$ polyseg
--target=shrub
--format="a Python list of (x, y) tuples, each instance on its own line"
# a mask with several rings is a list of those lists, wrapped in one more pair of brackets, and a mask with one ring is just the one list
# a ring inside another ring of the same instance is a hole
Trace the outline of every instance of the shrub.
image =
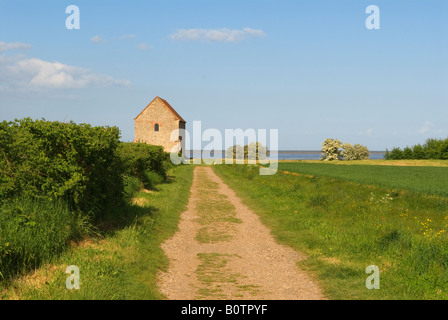
[(143, 186), (143, 184), (137, 177), (133, 176), (124, 176), (124, 199), (129, 201), (135, 193), (139, 191)]
[(244, 146), (244, 155), (245, 159), (254, 160), (265, 160), (269, 156), (269, 152), (268, 148), (259, 142), (254, 142)]
[(413, 158), (416, 159), (425, 159), (425, 152), (423, 147), (419, 144), (416, 145), (412, 147)]
[(359, 144), (356, 144), (353, 146), (347, 142), (343, 147), (343, 159), (346, 160), (365, 160), (369, 159), (369, 151), (367, 147)]
[(165, 176), (163, 176), (160, 174), (154, 171), (149, 170), (145, 170), (143, 174), (143, 178), (144, 177), (142, 181), (145, 188), (152, 189), (154, 189), (156, 185), (161, 183), (165, 181)]
[(399, 148), (395, 147), (390, 151), (389, 158), (389, 159), (396, 160), (403, 159), (403, 151)]
[(226, 149), (225, 157), (229, 159), (244, 159), (244, 149), (242, 146), (238, 145), (234, 145)]
[(342, 160), (343, 156), (343, 150), (342, 152), (343, 144), (340, 140), (327, 138), (322, 144), (322, 160), (326, 161), (341, 160)]
[(413, 150), (409, 147), (408, 146), (403, 149), (403, 158), (406, 159), (413, 159), (414, 157)]
[(427, 159), (440, 159), (441, 153), (441, 146), (442, 148), (443, 141), (438, 139), (431, 138), (426, 140), (425, 144), (423, 146), (426, 156)]
[(396, 147), (390, 152), (386, 150), (385, 158), (398, 160), (399, 159), (448, 159), (448, 138), (444, 139), (437, 139), (431, 138), (427, 139), (423, 146), (419, 144), (415, 145), (411, 147), (407, 147), (402, 150)]
[(255, 142), (248, 144), (243, 147), (239, 145), (235, 145), (231, 147), (227, 148), (225, 154), (226, 158), (242, 160), (242, 159), (251, 160), (266, 160), (270, 153), (268, 148), (259, 142)]
[(118, 154), (122, 161), (123, 169), (124, 173), (128, 175), (135, 176), (144, 182), (146, 178), (145, 173), (146, 170), (154, 171), (166, 179), (166, 173), (170, 162), (168, 153), (164, 152), (163, 147), (151, 145), (144, 143), (135, 143), (121, 142), (118, 147)]
[(9, 122), (3, 121), (0, 125), (0, 152), (2, 156), (0, 160), (0, 199), (5, 199), (23, 195), (33, 197), (41, 197), (52, 200), (59, 199), (65, 200), (72, 209), (87, 212), (91, 211), (97, 213), (101, 212), (109, 205), (116, 205), (121, 202), (123, 189), (121, 160), (117, 157), (116, 149), (119, 143), (119, 137), (120, 133), (118, 127), (93, 127), (87, 124), (82, 124), (54, 122), (26, 118)]
[(440, 147), (440, 159), (448, 160), (448, 138), (444, 140), (443, 141)]

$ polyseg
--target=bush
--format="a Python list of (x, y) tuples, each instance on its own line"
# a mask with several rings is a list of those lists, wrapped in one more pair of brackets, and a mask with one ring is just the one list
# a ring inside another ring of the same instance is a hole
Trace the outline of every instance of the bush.
[(448, 139), (437, 139), (431, 138), (427, 139), (423, 146), (419, 144), (415, 145), (411, 147), (407, 147), (402, 150), (396, 147), (390, 152), (386, 150), (385, 158), (397, 160), (402, 159), (448, 159)]
[(254, 160), (266, 160), (270, 153), (268, 148), (259, 142), (253, 142), (243, 147), (239, 145), (235, 145), (226, 149), (225, 156), (230, 159), (236, 159), (240, 160), (244, 159), (249, 160), (247, 159)]
[(423, 147), (419, 144), (416, 145), (412, 147), (413, 158), (416, 159), (425, 159), (425, 152)]
[(448, 160), (448, 138), (442, 142), (442, 143), (440, 147), (440, 159)]
[(244, 159), (244, 149), (242, 146), (238, 145), (235, 145), (226, 149), (225, 157), (229, 159)]
[(437, 139), (431, 138), (426, 140), (425, 144), (423, 146), (426, 155), (426, 159), (440, 159), (441, 155), (441, 149), (443, 142), (444, 141)]
[(406, 159), (412, 159), (414, 158), (413, 151), (410, 147), (409, 148), (408, 146), (403, 149), (403, 158)]
[(343, 158), (345, 160), (365, 160), (369, 159), (369, 151), (367, 147), (359, 144), (356, 144), (353, 146), (347, 142), (345, 145), (344, 143)]
[(263, 160), (267, 159), (267, 156), (269, 156), (269, 151), (267, 147), (262, 144), (258, 142), (254, 142), (244, 146), (244, 155), (245, 159), (254, 160)]
[(170, 166), (169, 154), (164, 152), (162, 147), (143, 144), (123, 143), (119, 141), (120, 133), (118, 127), (93, 127), (87, 124), (52, 122), (27, 118), (10, 122), (0, 121), (0, 277), (7, 277), (48, 260), (57, 255), (66, 247), (69, 240), (76, 240), (89, 233), (92, 228), (93, 219), (102, 218), (104, 214), (122, 205), (137, 191), (143, 186), (153, 186), (165, 180), (167, 171)]
[(162, 176), (161, 174), (154, 171), (149, 170), (145, 170), (143, 175), (144, 177), (142, 181), (145, 188), (152, 189), (154, 189), (156, 185), (160, 184), (164, 182), (166, 178), (166, 176)]
[(52, 122), (41, 120), (26, 119), (9, 122), (4, 121), (0, 125), (0, 151), (2, 155), (0, 159), (0, 200), (4, 200), (22, 195), (30, 197), (39, 197), (51, 200), (61, 199), (67, 202), (71, 209), (87, 212), (91, 211), (97, 214), (103, 211), (107, 206), (120, 204), (122, 197), (123, 187), (121, 162), (116, 153), (116, 149), (119, 143), (119, 129), (115, 127), (93, 127), (87, 124)]
[(401, 149), (400, 148), (394, 147), (389, 154), (388, 158), (394, 160), (404, 159), (403, 158), (403, 153)]
[(342, 160), (343, 156), (343, 150), (342, 152), (343, 144), (340, 140), (327, 138), (322, 144), (322, 160), (326, 161), (341, 160)]
[(322, 160), (326, 161), (341, 160), (364, 160), (369, 159), (369, 151), (367, 147), (359, 144), (352, 145), (348, 143), (343, 144), (340, 140), (336, 139), (331, 139), (327, 138), (322, 144)]
[(140, 190), (143, 186), (143, 184), (137, 177), (133, 176), (125, 176), (124, 179), (124, 199), (128, 201), (131, 199), (134, 194)]
[(164, 178), (166, 178), (166, 173), (171, 164), (168, 152), (164, 152), (163, 147), (151, 145), (144, 143), (129, 143), (121, 142), (118, 147), (118, 154), (121, 159), (124, 173), (127, 175), (134, 176), (145, 182), (146, 176), (145, 171), (149, 170), (155, 172)]

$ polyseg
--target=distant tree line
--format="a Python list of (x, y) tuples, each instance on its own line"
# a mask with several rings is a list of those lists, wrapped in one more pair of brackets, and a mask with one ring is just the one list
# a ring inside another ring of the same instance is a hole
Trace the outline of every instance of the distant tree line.
[(423, 145), (419, 144), (410, 147), (408, 146), (402, 149), (395, 147), (390, 151), (386, 149), (385, 159), (397, 160), (404, 159), (448, 159), (448, 138), (441, 139), (429, 138)]

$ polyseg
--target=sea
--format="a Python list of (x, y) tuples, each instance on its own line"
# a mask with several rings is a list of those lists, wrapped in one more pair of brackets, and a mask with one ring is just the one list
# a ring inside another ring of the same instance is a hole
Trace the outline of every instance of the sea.
[[(286, 150), (282, 151), (278, 151), (277, 156), (278, 160), (317, 160), (321, 159), (321, 151), (303, 151)], [(374, 160), (384, 159), (385, 151), (371, 151), (370, 154), (369, 159)], [(190, 158), (199, 158), (201, 155), (201, 151), (190, 151)], [(221, 151), (221, 158), (225, 158), (225, 151)], [(270, 158), (274, 158), (275, 154), (271, 154)], [(211, 156), (214, 157), (214, 153), (212, 151)]]

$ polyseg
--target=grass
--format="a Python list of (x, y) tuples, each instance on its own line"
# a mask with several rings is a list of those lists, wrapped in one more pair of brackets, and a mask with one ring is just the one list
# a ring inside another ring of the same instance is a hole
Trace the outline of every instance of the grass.
[(406, 190), (432, 195), (443, 196), (448, 196), (448, 167), (424, 166), (398, 166), (376, 165), (363, 165), (359, 164), (345, 165), (337, 165), (329, 163), (290, 162), (286, 163), (279, 163), (279, 170), (308, 175), (312, 175), (322, 177), (328, 177), (383, 187), (391, 189)]
[[(448, 160), (437, 160), (433, 159), (419, 160), (394, 160), (376, 159), (374, 160), (358, 160), (342, 161), (338, 161), (326, 162), (327, 164), (346, 165), (376, 165), (399, 166), (429, 166), (444, 167), (448, 167)], [(280, 163), (289, 163), (293, 162), (306, 163), (324, 163), (320, 160), (279, 160)]]
[(207, 300), (216, 299), (227, 299), (227, 300), (244, 297), (245, 293), (250, 295), (251, 297), (255, 297), (259, 292), (258, 286), (249, 284), (240, 284), (245, 282), (245, 277), (238, 273), (232, 273), (231, 269), (227, 268), (227, 263), (233, 259), (239, 259), (240, 257), (236, 255), (213, 253), (199, 253), (198, 258), (200, 262), (196, 270), (197, 275), (200, 285), (196, 299), (203, 299)]
[(6, 201), (0, 207), (0, 280), (6, 281), (10, 278), (34, 268), (47, 261), (52, 257), (59, 254), (65, 250), (67, 242), (73, 239), (79, 239), (83, 235), (88, 234), (93, 230), (89, 216), (72, 211), (61, 201), (55, 201), (26, 197), (22, 197)]
[[(146, 199), (144, 206), (129, 204), (125, 210), (120, 212), (113, 212), (103, 220), (100, 226), (102, 233), (102, 237), (92, 237), (71, 245), (70, 249), (63, 252), (58, 258), (54, 258), (32, 272), (0, 283), (0, 299), (77, 299), (94, 300), (129, 299), (165, 299), (157, 289), (156, 281), (158, 270), (165, 270), (168, 265), (168, 260), (160, 246), (163, 241), (173, 235), (177, 229), (180, 213), (185, 210), (189, 195), (193, 172), (193, 166), (180, 166), (172, 169), (169, 173), (172, 177), (165, 183), (157, 185), (157, 191), (149, 193), (145, 192), (138, 192), (133, 196), (138, 199)], [(68, 276), (65, 272), (68, 265), (77, 265), (80, 270), (80, 290), (68, 290), (64, 284)], [(130, 184), (129, 191), (138, 184), (134, 180)]]
[[(391, 189), (363, 182), (359, 166), (343, 166), (310, 164), (299, 168), (306, 168), (313, 176), (287, 174), (280, 172), (271, 176), (260, 176), (258, 166), (243, 165), (225, 165), (213, 166), (215, 171), (260, 217), (263, 223), (269, 227), (278, 241), (304, 253), (308, 257), (298, 265), (314, 274), (330, 299), (448, 299), (448, 197), (426, 195), (425, 188), (420, 190), (416, 180), (407, 188)], [(366, 290), (366, 266), (377, 265), (380, 271), (380, 290)], [(330, 169), (343, 168), (346, 175), (356, 175), (358, 183), (342, 177), (337, 179), (326, 176)], [(444, 186), (443, 175), (431, 175), (435, 186)], [(387, 168), (389, 174), (394, 177), (394, 168), (400, 171), (401, 167)], [(377, 172), (377, 167), (364, 166), (365, 170)]]

